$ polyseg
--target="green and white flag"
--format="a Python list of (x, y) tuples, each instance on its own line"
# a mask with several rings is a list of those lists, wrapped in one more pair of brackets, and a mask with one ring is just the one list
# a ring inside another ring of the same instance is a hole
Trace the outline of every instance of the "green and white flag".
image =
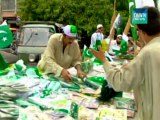
[(85, 57), (92, 58), (93, 56), (93, 54), (91, 53), (86, 45), (84, 45), (82, 56), (83, 62)]
[(128, 50), (128, 36), (123, 33), (122, 38), (122, 40), (120, 46), (120, 53), (126, 53)]
[[(129, 12), (130, 16), (131, 20), (130, 18), (131, 22), (130, 21), (131, 29), (131, 35), (132, 33), (133, 40), (137, 41), (138, 39), (137, 26), (133, 24), (132, 23), (132, 11), (135, 7), (136, 8), (135, 0), (129, 0)], [(141, 0), (137, 0), (139, 1)]]
[(4, 48), (10, 45), (13, 41), (13, 35), (9, 27), (6, 22), (5, 20), (0, 26), (0, 49), (3, 48)]
[(116, 30), (116, 35), (122, 34), (123, 32), (122, 25), (123, 23), (122, 18), (120, 14), (118, 14), (114, 22), (114, 27)]
[(114, 28), (117, 29), (120, 25), (120, 20), (121, 22), (120, 18), (121, 20), (120, 16), (121, 18), (120, 14), (118, 14), (114, 22)]

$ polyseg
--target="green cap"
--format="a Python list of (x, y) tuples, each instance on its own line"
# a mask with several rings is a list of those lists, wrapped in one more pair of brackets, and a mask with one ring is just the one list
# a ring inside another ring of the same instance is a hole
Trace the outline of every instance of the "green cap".
[(65, 35), (72, 37), (76, 37), (77, 35), (77, 27), (73, 25), (68, 25), (64, 27), (63, 26), (63, 31)]

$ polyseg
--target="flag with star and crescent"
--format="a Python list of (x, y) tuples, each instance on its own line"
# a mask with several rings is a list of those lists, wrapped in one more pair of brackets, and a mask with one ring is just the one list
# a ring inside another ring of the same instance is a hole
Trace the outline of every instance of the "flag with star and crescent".
[(85, 44), (83, 50), (82, 55), (82, 59), (84, 62), (85, 57), (92, 58), (93, 56), (93, 55), (89, 50), (89, 49)]
[(0, 49), (3, 48), (5, 48), (9, 46), (13, 41), (13, 35), (9, 27), (10, 26), (8, 26), (6, 21), (4, 21), (0, 26)]

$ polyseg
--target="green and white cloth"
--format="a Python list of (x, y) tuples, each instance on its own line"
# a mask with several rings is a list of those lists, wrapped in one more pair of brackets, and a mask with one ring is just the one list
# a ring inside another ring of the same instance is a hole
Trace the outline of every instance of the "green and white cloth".
[(123, 33), (122, 38), (122, 40), (120, 46), (120, 52), (122, 53), (126, 53), (128, 50), (128, 36)]
[(9, 28), (9, 27), (6, 22), (5, 20), (0, 26), (0, 48), (4, 48), (9, 46), (13, 41), (13, 35), (10, 29)]

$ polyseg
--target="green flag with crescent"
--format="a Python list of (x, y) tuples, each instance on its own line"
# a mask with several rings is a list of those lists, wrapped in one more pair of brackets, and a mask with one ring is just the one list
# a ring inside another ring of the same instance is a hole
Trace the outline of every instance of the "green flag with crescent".
[(83, 62), (85, 57), (92, 58), (93, 56), (93, 55), (89, 50), (89, 49), (85, 44), (83, 49), (82, 56), (82, 61), (83, 59)]
[(5, 48), (10, 45), (13, 41), (13, 35), (9, 27), (6, 22), (5, 20), (0, 26), (0, 49), (3, 48)]

